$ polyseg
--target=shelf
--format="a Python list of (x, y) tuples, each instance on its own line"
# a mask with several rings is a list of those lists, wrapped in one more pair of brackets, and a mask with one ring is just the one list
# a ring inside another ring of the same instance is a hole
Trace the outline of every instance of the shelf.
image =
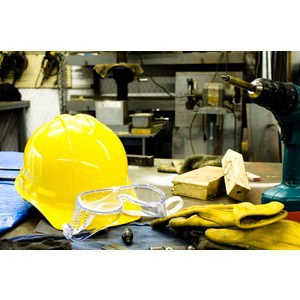
[[(219, 63), (238, 64), (243, 64), (245, 61), (245, 52), (241, 51), (235, 51), (233, 52), (228, 52), (220, 59), (221, 52), (207, 52), (173, 53), (145, 53), (141, 52), (142, 59), (144, 65), (171, 65), (194, 64), (215, 64)], [(111, 64), (116, 63), (116, 56), (114, 52), (108, 52), (106, 53), (92, 53), (74, 54), (70, 54), (66, 57), (68, 65), (87, 66), (93, 66), (97, 64)], [(130, 52), (128, 54), (128, 63), (141, 63), (140, 57), (138, 53)]]
[(17, 109), (25, 108), (30, 106), (30, 101), (0, 101), (0, 111), (10, 110)]

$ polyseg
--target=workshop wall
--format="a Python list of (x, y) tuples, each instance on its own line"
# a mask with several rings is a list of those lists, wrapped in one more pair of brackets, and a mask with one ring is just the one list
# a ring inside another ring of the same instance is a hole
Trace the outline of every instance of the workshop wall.
[[(30, 100), (30, 107), (25, 110), (24, 128), (21, 128), (21, 134), (25, 142), (27, 141), (34, 131), (44, 123), (50, 120), (55, 116), (60, 114), (60, 110), (58, 88), (58, 75), (51, 76), (40, 85), (41, 74), (40, 73), (42, 60), (46, 52), (36, 51), (34, 52), (26, 52), (26, 56), (28, 60), (28, 66), (22, 75), (20, 79), (16, 81), (15, 85), (21, 94), (23, 101)], [(92, 69), (78, 66), (66, 66), (67, 96), (68, 101), (72, 95), (87, 95), (89, 96), (95, 94), (92, 88), (93, 80), (93, 73)], [(18, 151), (18, 142), (16, 139), (18, 129), (17, 122), (11, 123), (13, 122), (5, 123), (12, 125), (5, 131), (6, 135), (1, 141), (1, 149), (9, 151)], [(5, 79), (5, 83), (13, 83), (13, 74), (11, 71)]]
[[(19, 90), (22, 96), (22, 100), (30, 100), (30, 107), (26, 110), (25, 117), (25, 127), (26, 141), (30, 137), (35, 130), (44, 123), (52, 119), (52, 118), (60, 113), (58, 92), (58, 88), (41, 88), (37, 89), (31, 88), (23, 88)], [(93, 80), (92, 70), (82, 67), (72, 66), (70, 70), (71, 81), (70, 79), (71, 86), (68, 90), (68, 101), (72, 95), (87, 95), (89, 96), (95, 94), (91, 87)]]
[[(21, 93), (23, 100), (30, 100), (30, 107), (26, 109), (24, 129), (26, 141), (38, 127), (60, 113), (59, 93), (57, 75), (47, 79), (41, 86), (36, 84), (41, 68), (41, 62), (46, 52), (25, 52), (28, 59), (28, 67), (15, 85)], [(148, 103), (152, 101), (154, 97), (159, 97), (159, 101), (164, 104), (175, 101), (166, 94), (169, 93), (175, 94), (176, 76), (176, 72), (203, 72), (208, 71), (215, 75), (216, 69), (215, 61), (213, 59), (211, 64), (189, 64), (161, 65), (157, 63), (143, 65), (144, 72), (139, 81), (133, 81), (128, 86), (129, 96), (136, 97), (138, 103), (134, 108), (135, 111), (151, 109)], [(71, 96), (96, 96), (108, 97), (116, 95), (116, 85), (115, 80), (111, 78), (99, 79), (99, 87), (94, 80), (96, 78), (93, 69), (94, 64), (89, 64), (73, 65), (69, 62), (71, 64), (66, 66), (67, 87), (67, 100), (70, 100)], [(174, 108), (170, 104), (167, 109), (159, 109), (154, 108), (156, 117), (164, 117), (169, 120), (168, 127), (172, 129), (175, 123)], [(172, 130), (168, 129), (167, 135), (164, 135), (160, 145), (163, 153), (158, 153), (159, 157), (165, 157), (164, 154), (172, 155)], [(197, 146), (197, 140), (202, 133), (193, 128), (192, 133), (195, 137), (195, 146), (197, 150), (203, 148)], [(228, 65), (228, 70), (242, 67), (241, 64), (233, 65)], [(188, 131), (180, 132), (180, 141), (184, 137), (188, 136)], [(189, 137), (185, 139), (186, 148), (190, 147)], [(224, 70), (225, 66), (220, 64), (218, 71)], [(145, 97), (139, 101), (139, 96)], [(232, 139), (230, 134), (227, 139)], [(227, 120), (230, 124), (234, 122)], [(219, 58), (219, 54), (215, 57)]]

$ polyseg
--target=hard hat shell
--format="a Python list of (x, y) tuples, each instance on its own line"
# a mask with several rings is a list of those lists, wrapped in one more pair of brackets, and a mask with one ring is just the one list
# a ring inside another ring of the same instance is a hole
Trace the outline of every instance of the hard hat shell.
[[(117, 136), (113, 131), (93, 117), (85, 114), (78, 114), (74, 116), (63, 114), (56, 117), (36, 130), (27, 142), (24, 153), (23, 166), (15, 182), (15, 187), (18, 193), (26, 200), (36, 207), (56, 229), (62, 229), (62, 225), (71, 221), (77, 195), (85, 191), (103, 188), (130, 184), (128, 177), (128, 167), (125, 149)], [(139, 219), (139, 217), (122, 214), (118, 220), (117, 225), (128, 223)], [(126, 209), (136, 209), (129, 203), (125, 203)]]

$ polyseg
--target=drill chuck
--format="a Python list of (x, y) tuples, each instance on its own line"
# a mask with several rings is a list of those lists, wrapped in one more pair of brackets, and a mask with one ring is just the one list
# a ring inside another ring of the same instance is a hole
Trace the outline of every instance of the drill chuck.
[(233, 85), (239, 87), (248, 91), (248, 94), (252, 101), (253, 102), (267, 109), (276, 114), (282, 115), (286, 115), (296, 111), (297, 107), (298, 99), (298, 95), (297, 91), (295, 87), (292, 83), (286, 82), (285, 83), (261, 78), (256, 79), (250, 83), (234, 77), (227, 75), (221, 77), (224, 81)]
[(247, 92), (252, 101), (257, 104), (264, 107), (274, 113), (280, 115), (286, 115), (296, 111), (297, 107), (298, 99), (298, 94), (296, 89), (292, 83), (286, 82), (279, 82), (267, 79), (260, 78), (254, 80), (251, 84), (256, 87), (253, 92)]

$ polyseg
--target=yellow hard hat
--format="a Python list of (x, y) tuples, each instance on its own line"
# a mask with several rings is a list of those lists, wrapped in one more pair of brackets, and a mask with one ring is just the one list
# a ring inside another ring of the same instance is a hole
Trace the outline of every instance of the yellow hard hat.
[[(116, 134), (106, 126), (93, 117), (85, 114), (79, 114), (75, 116), (64, 114), (56, 117), (36, 130), (27, 142), (24, 153), (24, 164), (15, 182), (15, 188), (22, 197), (33, 205), (41, 212), (54, 228), (61, 229), (63, 224), (71, 220), (77, 195), (88, 190), (131, 184), (128, 178), (128, 167), (125, 149)], [(141, 217), (122, 214), (118, 220), (117, 225), (128, 223), (136, 220)], [(136, 209), (131, 203), (126, 203), (127, 209)]]

